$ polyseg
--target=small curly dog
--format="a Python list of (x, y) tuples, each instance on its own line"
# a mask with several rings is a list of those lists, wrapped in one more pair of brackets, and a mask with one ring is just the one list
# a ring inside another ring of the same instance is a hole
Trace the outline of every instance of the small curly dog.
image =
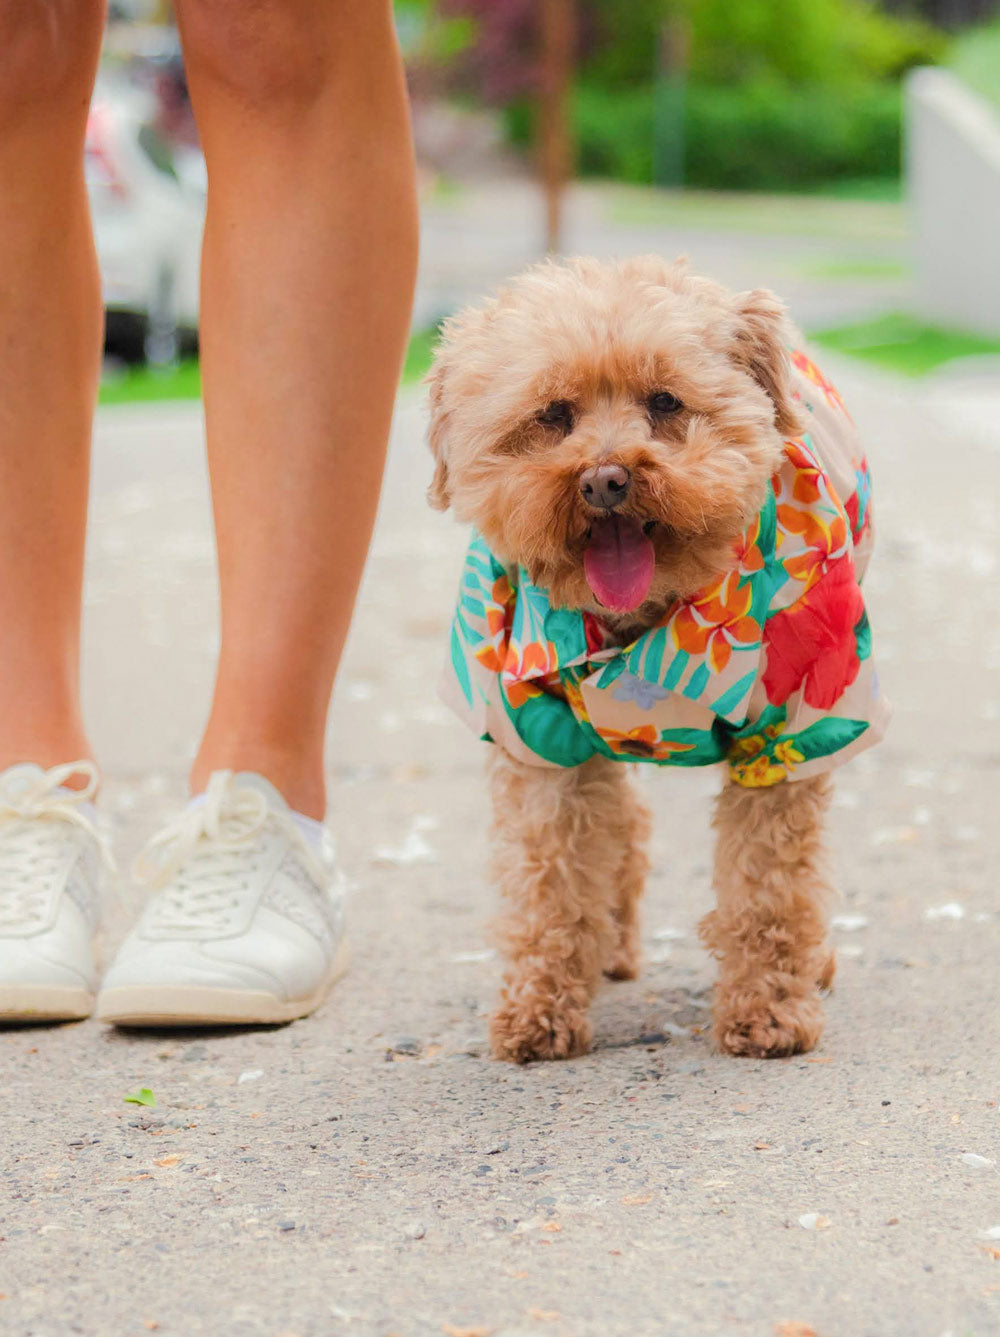
[(859, 584), (872, 544), (869, 474), (836, 388), (797, 347), (780, 302), (765, 289), (735, 295), (677, 263), (644, 257), (610, 264), (586, 258), (536, 265), (487, 303), (446, 321), (430, 379), (430, 443), (436, 463), (429, 501), (473, 526), (452, 632), (445, 694), (478, 735), (489, 741), (494, 816), (494, 871), (505, 901), (506, 982), (490, 1027), (493, 1053), (515, 1062), (585, 1053), (593, 1037), (587, 1009), (602, 976), (631, 979), (639, 970), (638, 904), (648, 867), (649, 814), (626, 762), (728, 768), (716, 809), (715, 907), (699, 930), (720, 965), (714, 1007), (714, 1042), (726, 1053), (774, 1058), (814, 1047), (824, 1026), (819, 992), (831, 986), (836, 962), (826, 940), (825, 815), (830, 799), (829, 769), (880, 737), (888, 714), (871, 661), (871, 638)]

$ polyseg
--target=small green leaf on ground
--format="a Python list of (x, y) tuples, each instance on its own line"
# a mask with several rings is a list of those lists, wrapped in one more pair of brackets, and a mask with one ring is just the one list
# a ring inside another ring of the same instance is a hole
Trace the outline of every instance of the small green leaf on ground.
[(151, 1107), (156, 1105), (156, 1101), (153, 1093), (151, 1089), (144, 1087), (137, 1091), (127, 1094), (123, 1098), (123, 1102)]

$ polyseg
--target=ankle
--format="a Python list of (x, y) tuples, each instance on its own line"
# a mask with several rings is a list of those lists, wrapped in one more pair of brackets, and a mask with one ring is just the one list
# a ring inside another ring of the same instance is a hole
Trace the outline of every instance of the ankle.
[[(93, 761), (93, 751), (85, 734), (80, 731), (68, 731), (46, 735), (32, 734), (26, 737), (6, 737), (0, 740), (0, 772), (19, 764), (32, 763), (46, 770), (65, 764), (84, 760)], [(72, 775), (63, 782), (67, 788), (75, 789), (85, 787), (87, 780), (85, 775)]]
[(211, 774), (217, 770), (247, 771), (262, 775), (279, 791), (293, 810), (321, 821), (325, 815), (326, 803), (322, 755), (254, 740), (220, 740), (205, 738), (190, 773), (190, 787), (193, 794), (202, 793), (206, 788)]

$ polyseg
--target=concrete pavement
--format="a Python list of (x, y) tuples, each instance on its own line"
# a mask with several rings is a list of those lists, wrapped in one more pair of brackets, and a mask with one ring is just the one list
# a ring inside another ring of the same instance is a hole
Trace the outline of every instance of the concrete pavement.
[[(563, 252), (611, 256), (655, 252), (670, 257), (688, 255), (694, 268), (736, 288), (764, 285), (779, 291), (804, 329), (815, 329), (910, 305), (909, 236), (902, 204), (802, 196), (730, 195), (714, 192), (671, 192), (604, 182), (574, 183), (565, 196)], [(536, 185), (528, 179), (503, 179), (444, 186), (427, 194), (422, 205), (421, 263), (416, 306), (416, 326), (427, 324), (537, 259), (543, 244), (542, 202)]]
[[(1000, 1329), (1000, 1267), (989, 1231), (1000, 1225), (996, 968), (1000, 931), (991, 846), (1000, 745), (1000, 643), (995, 616), (1000, 450), (949, 429), (912, 389), (837, 369), (875, 458), (882, 544), (870, 580), (877, 651), (898, 714), (887, 744), (841, 773), (834, 824), (840, 885), (840, 976), (822, 1049), (814, 1055), (766, 1064), (714, 1057), (703, 1032), (712, 971), (693, 934), (709, 899), (707, 809), (713, 778), (665, 773), (648, 778), (660, 822), (645, 921), (648, 968), (641, 982), (607, 987), (598, 1002), (595, 1053), (571, 1064), (512, 1069), (485, 1058), (485, 1023), (499, 968), (485, 952), (492, 899), (483, 875), (485, 823), (480, 748), (439, 709), (432, 694), (463, 538), (455, 526), (425, 510), (420, 411), (412, 395), (402, 399), (379, 528), (331, 727), (332, 819), (351, 881), (355, 967), (320, 1015), (286, 1029), (126, 1036), (92, 1023), (3, 1033), (0, 1331), (13, 1334), (414, 1334), (457, 1332), (703, 1337), (817, 1332), (824, 1337), (986, 1337)], [(197, 414), (165, 409), (154, 414), (107, 412), (100, 421), (87, 609), (87, 697), (120, 850), (127, 854), (183, 793), (183, 772), (210, 689), (214, 588)], [(154, 1111), (122, 1103), (141, 1084), (154, 1088)], [(135, 905), (108, 907), (111, 943)]]
[[(645, 775), (659, 823), (645, 918), (646, 973), (639, 982), (607, 986), (596, 1004), (596, 1050), (574, 1063), (513, 1069), (486, 1058), (486, 1020), (499, 973), (489, 949), (482, 750), (433, 696), (465, 535), (423, 503), (428, 472), (418, 395), (401, 396), (378, 531), (330, 723), (331, 819), (350, 881), (354, 968), (318, 1015), (286, 1028), (124, 1035), (94, 1023), (0, 1031), (0, 1332), (18, 1337), (161, 1333), (185, 1337), (474, 1337), (992, 1337), (1000, 1328), (1000, 1010), (997, 1006), (1000, 923), (993, 848), (1000, 763), (1000, 434), (991, 394), (943, 380), (928, 388), (880, 378), (826, 359), (871, 447), (881, 539), (869, 581), (877, 658), (898, 712), (887, 742), (840, 773), (833, 826), (841, 899), (834, 933), (841, 965), (822, 1047), (813, 1055), (768, 1063), (716, 1057), (704, 1034), (712, 970), (694, 935), (709, 902), (708, 773)], [(85, 691), (94, 740), (107, 775), (105, 801), (123, 863), (184, 793), (184, 774), (211, 691), (216, 595), (199, 414), (170, 407), (100, 415), (86, 600)], [(107, 900), (109, 951), (138, 905), (128, 882)], [(152, 1087), (158, 1104), (149, 1111), (122, 1100), (139, 1086)]]

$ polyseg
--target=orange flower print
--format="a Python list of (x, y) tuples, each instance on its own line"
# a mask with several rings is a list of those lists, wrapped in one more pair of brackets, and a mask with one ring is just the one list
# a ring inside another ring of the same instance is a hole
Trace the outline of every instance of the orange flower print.
[(530, 682), (517, 681), (505, 682), (501, 680), (504, 692), (508, 702), (513, 709), (517, 710), (529, 700), (543, 695), (542, 689)]
[(506, 663), (516, 601), (516, 595), (505, 573), (494, 581), (490, 591), (491, 602), (486, 605), (486, 623), (490, 639), (479, 645), (474, 652), (476, 659), (490, 672), (500, 672)]
[(516, 598), (505, 573), (494, 581), (491, 591), (492, 604), (487, 607), (487, 620), (489, 631), (494, 636), (505, 630), (509, 631), (512, 621)]
[(739, 573), (744, 576), (750, 575), (764, 569), (764, 557), (759, 545), (761, 525), (759, 513), (753, 524), (741, 537), (734, 546), (734, 557)]
[(741, 587), (739, 573), (733, 570), (714, 587), (683, 605), (672, 620), (672, 635), (677, 648), (696, 655), (707, 653), (711, 669), (721, 673), (729, 663), (733, 647), (753, 645), (760, 639), (760, 626), (749, 614), (752, 601), (752, 591), (749, 581)]
[(562, 694), (570, 706), (577, 719), (588, 722), (590, 718), (583, 695), (578, 682), (568, 673), (562, 680), (561, 685)]
[(474, 653), (476, 660), (484, 666), (488, 671), (497, 673), (503, 668), (503, 660), (495, 645), (491, 642), (485, 641), (475, 648)]
[(790, 577), (803, 583), (806, 591), (818, 580), (829, 557), (846, 549), (848, 541), (848, 519), (836, 498), (831, 492), (828, 480), (804, 440), (792, 440), (785, 443), (786, 458), (794, 467), (790, 490), (783, 490), (785, 499), (777, 505), (777, 547), (779, 555), (785, 544), (794, 551), (782, 557), (782, 564)]
[(824, 476), (816, 460), (806, 448), (800, 437), (785, 441), (785, 455), (795, 468), (792, 494), (795, 499), (805, 505), (813, 505), (822, 500)]
[(693, 744), (676, 742), (660, 738), (658, 730), (652, 724), (646, 724), (634, 728), (626, 732), (610, 729), (597, 729), (600, 736), (615, 753), (624, 756), (647, 760), (666, 760), (674, 752), (691, 750)]
[(516, 644), (512, 642), (508, 658), (514, 657), (514, 666), (509, 662), (508, 667), (520, 677), (525, 677), (534, 672), (542, 674), (552, 671), (556, 665), (557, 659), (555, 648), (551, 642), (530, 642), (523, 648), (518, 661)]
[(530, 641), (522, 647), (512, 634), (518, 593), (511, 585), (506, 574), (502, 574), (493, 581), (486, 609), (486, 625), (491, 640), (478, 646), (474, 653), (481, 664), (492, 672), (503, 672), (508, 680), (527, 677), (537, 677), (555, 670), (558, 660), (554, 644), (547, 641)]
[(847, 541), (847, 520), (839, 510), (828, 516), (814, 510), (801, 510), (791, 505), (780, 505), (777, 509), (779, 529), (779, 544), (784, 535), (797, 535), (803, 545), (802, 550), (781, 559), (784, 569), (791, 578), (803, 582), (806, 591), (820, 578), (830, 555), (845, 548)]
[(792, 350), (791, 357), (794, 366), (806, 376), (808, 380), (821, 389), (828, 403), (833, 407), (838, 409), (847, 416), (847, 410), (841, 397), (835, 386), (828, 380), (816, 365), (805, 354), (798, 350)]

